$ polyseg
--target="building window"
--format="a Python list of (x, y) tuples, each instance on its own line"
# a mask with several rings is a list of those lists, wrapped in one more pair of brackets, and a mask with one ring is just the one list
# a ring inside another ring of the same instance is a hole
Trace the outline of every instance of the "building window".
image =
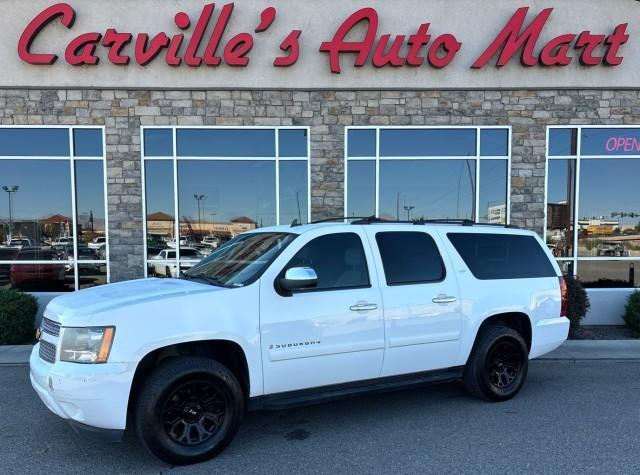
[(545, 238), (548, 246), (559, 261), (563, 272), (578, 276), (587, 288), (631, 288), (640, 286), (635, 275), (635, 266), (640, 260), (640, 195), (637, 178), (640, 174), (640, 127), (576, 126), (572, 127), (552, 127), (548, 129), (547, 151), (546, 208)]
[(106, 284), (109, 280), (108, 255), (108, 223), (106, 202), (104, 129), (100, 127), (60, 127), (6, 126), (0, 129), (0, 287), (35, 292), (64, 292)]
[(439, 219), (466, 219), (497, 224), (509, 223), (510, 151), (510, 127), (350, 127), (346, 129), (345, 164), (345, 216), (354, 217), (376, 216), (392, 220)]
[(280, 224), (305, 223), (310, 219), (309, 129), (305, 127), (199, 127), (143, 127), (142, 131), (146, 261), (147, 276), (175, 277), (223, 243), (243, 232), (262, 227)]

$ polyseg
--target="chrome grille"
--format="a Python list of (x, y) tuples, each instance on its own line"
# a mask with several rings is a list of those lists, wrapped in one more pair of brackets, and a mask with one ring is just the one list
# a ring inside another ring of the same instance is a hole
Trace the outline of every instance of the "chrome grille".
[(41, 331), (53, 336), (58, 337), (60, 332), (61, 325), (49, 319), (43, 317), (41, 325)]
[(56, 356), (56, 347), (55, 345), (44, 340), (40, 340), (39, 355), (41, 359), (50, 363), (54, 363)]

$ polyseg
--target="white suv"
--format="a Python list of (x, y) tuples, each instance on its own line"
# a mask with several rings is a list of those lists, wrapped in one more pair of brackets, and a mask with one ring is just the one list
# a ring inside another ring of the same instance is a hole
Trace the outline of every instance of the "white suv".
[(471, 394), (493, 402), (513, 398), (525, 381), (529, 360), (552, 350), (564, 342), (570, 325), (565, 315), (566, 289), (558, 266), (538, 236), (528, 231), (493, 226), (437, 224), (392, 224), (373, 219), (356, 222), (265, 228), (237, 236), (185, 273), (182, 279), (153, 279), (123, 282), (56, 297), (46, 308), (40, 339), (31, 356), (31, 384), (53, 413), (91, 430), (119, 437), (126, 427), (137, 432), (143, 444), (160, 459), (172, 464), (190, 464), (216, 456), (236, 435), (245, 409), (278, 408), (389, 387), (462, 380)]

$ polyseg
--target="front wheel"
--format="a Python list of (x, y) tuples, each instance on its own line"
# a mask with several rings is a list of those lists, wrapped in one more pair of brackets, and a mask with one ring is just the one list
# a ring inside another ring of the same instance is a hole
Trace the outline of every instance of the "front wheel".
[(168, 360), (160, 365), (143, 384), (135, 404), (134, 421), (138, 437), (146, 448), (158, 458), (171, 465), (184, 465), (198, 463), (215, 457), (233, 440), (239, 428), (244, 410), (244, 396), (241, 386), (231, 371), (215, 360), (198, 357), (181, 357)]
[(528, 369), (528, 351), (526, 343), (520, 334), (511, 328), (503, 326), (490, 326), (480, 332), (465, 368), (463, 380), (466, 389), (472, 395), (486, 400), (495, 402), (504, 401), (512, 398), (519, 392), (525, 381)]

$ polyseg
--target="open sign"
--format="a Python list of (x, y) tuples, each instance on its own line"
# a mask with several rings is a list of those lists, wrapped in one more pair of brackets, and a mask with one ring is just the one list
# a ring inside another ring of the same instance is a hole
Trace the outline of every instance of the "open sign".
[(607, 155), (616, 156), (640, 155), (640, 129), (626, 128), (582, 128), (581, 147), (582, 155), (593, 156)]

